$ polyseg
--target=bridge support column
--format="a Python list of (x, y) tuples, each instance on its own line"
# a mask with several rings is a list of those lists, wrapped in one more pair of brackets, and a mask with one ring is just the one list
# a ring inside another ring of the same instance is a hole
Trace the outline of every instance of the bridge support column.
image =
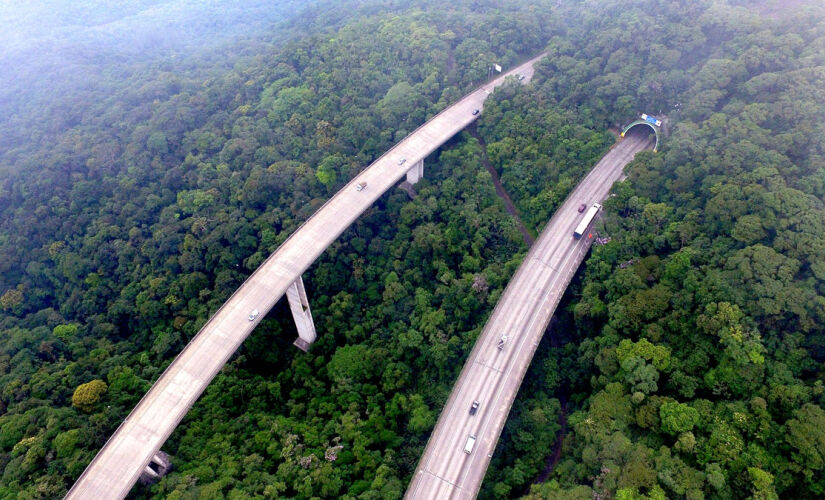
[(309, 347), (315, 340), (317, 336), (316, 331), (304, 285), (301, 276), (287, 288), (286, 294), (291, 312), (292, 312), (298, 333), (299, 338), (295, 340), (294, 345), (306, 353)]
[(406, 181), (411, 185), (415, 184), (424, 176), (424, 168), (423, 159), (422, 159), (411, 167), (411, 169), (407, 171)]
[(171, 470), (171, 463), (167, 454), (159, 450), (151, 459), (140, 475), (139, 481), (144, 485), (151, 484), (167, 474), (168, 471)]

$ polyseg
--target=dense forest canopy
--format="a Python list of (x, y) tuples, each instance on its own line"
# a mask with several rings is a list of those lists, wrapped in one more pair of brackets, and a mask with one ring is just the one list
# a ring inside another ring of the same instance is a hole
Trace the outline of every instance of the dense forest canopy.
[[(556, 1), (431, 1), (322, 2), (297, 12), (297, 2), (280, 2), (242, 40), (235, 35), (251, 11), (194, 10), (201, 20), (227, 11), (226, 24), (202, 24), (220, 48), (94, 60), (95, 84), (52, 73), (62, 90), (56, 95), (37, 85), (20, 101), (0, 96), (0, 243), (0, 498), (53, 498), (64, 494), (140, 396), (242, 280), (330, 195), (391, 145), (484, 79), (492, 62), (507, 67), (547, 49), (530, 86), (506, 85), (489, 98), (477, 128), (452, 140), (431, 158), (414, 200), (401, 190), (389, 191), (312, 266), (305, 278), (320, 337), (308, 355), (290, 346), (295, 333), (286, 307), (274, 309), (212, 383), (165, 445), (175, 469), (158, 483), (132, 490), (135, 498), (400, 498), (461, 366), (527, 246), (495, 192), (485, 161), (495, 167), (529, 231), (537, 233), (569, 191), (615, 140), (613, 130), (644, 112), (668, 116), (671, 132), (657, 153), (639, 154), (605, 205), (603, 228), (611, 242), (595, 247), (571, 287), (527, 374), (480, 493), (481, 498), (812, 498), (825, 494), (825, 102), (825, 8), (817, 2), (729, 1)], [(194, 2), (125, 3), (111, 21), (151, 19), (137, 13)], [(66, 37), (97, 47), (84, 29), (71, 28)], [(90, 8), (88, 22), (109, 21)], [(55, 9), (55, 27), (67, 25)]]

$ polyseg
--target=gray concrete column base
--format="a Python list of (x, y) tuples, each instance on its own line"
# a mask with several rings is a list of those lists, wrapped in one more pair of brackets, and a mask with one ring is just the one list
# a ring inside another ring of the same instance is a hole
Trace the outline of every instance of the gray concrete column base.
[(286, 293), (290, 309), (293, 315), (299, 337), (294, 343), (295, 346), (306, 352), (317, 336), (315, 327), (302, 278), (298, 277), (288, 288)]
[(416, 184), (423, 177), (424, 173), (424, 165), (423, 159), (413, 165), (407, 172), (406, 179), (409, 184), (412, 185)]
[(171, 469), (172, 465), (168, 455), (162, 451), (158, 451), (151, 459), (140, 475), (139, 480), (142, 484), (147, 485), (155, 482), (167, 474)]

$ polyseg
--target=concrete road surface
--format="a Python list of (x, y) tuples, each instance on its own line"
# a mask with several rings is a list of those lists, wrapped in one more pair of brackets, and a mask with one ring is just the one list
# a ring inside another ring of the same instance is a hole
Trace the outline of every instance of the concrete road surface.
[[(556, 212), (509, 283), (475, 345), (442, 412), (406, 493), (406, 499), (472, 499), (477, 495), (506, 419), (537, 346), (569, 282), (582, 261), (592, 241), (586, 233), (582, 239), (573, 239), (574, 229), (584, 214), (577, 212), (581, 203), (589, 206), (606, 198), (612, 185), (622, 176), (622, 169), (634, 156), (636, 152), (653, 147), (653, 139), (647, 136), (648, 127), (633, 130), (603, 157)], [(469, 435), (476, 436), (476, 443), (471, 453), (464, 452)], [(474, 400), (480, 403), (475, 416), (468, 413)], [(497, 347), (502, 334), (508, 337), (502, 350)]]
[[(265, 315), (284, 294), (286, 290), (344, 230), (385, 192), (397, 184), (410, 168), (480, 116), (472, 114), (475, 109), (482, 109), (484, 100), (509, 75), (525, 75), (525, 83), (533, 76), (533, 63), (541, 58), (542, 54), (477, 89), (431, 119), (400, 142), (353, 179), (329, 200), (276, 250), (235, 292), (208, 321), (144, 396), (89, 465), (69, 492), (66, 498), (96, 500), (125, 497), (144, 469), (212, 379)], [(252, 322), (247, 317), (255, 308), (261, 312)], [(358, 192), (355, 185), (367, 181), (367, 187)], [(407, 159), (402, 165), (398, 165), (401, 158)]]

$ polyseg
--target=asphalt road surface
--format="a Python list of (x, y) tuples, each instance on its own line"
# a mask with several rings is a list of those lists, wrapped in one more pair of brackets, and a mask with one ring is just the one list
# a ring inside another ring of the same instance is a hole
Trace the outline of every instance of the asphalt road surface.
[[(632, 130), (603, 157), (555, 213), (509, 283), (477, 341), (441, 414), (406, 493), (406, 499), (471, 499), (476, 497), (510, 409), (539, 342), (566, 288), (593, 240), (586, 234), (580, 239), (574, 239), (573, 231), (584, 214), (577, 212), (581, 203), (589, 206), (606, 198), (612, 186), (622, 175), (623, 168), (638, 151), (652, 148), (654, 143), (647, 127), (638, 127)], [(469, 435), (477, 436), (472, 453), (464, 452)], [(474, 400), (480, 403), (474, 416), (468, 412)], [(508, 336), (502, 350), (497, 346), (502, 335)]]
[[(524, 75), (526, 83), (533, 75), (533, 63), (542, 58), (544, 53), (484, 85), (432, 118), (392, 148), (352, 180), (329, 200), (276, 250), (219, 309), (158, 379), (99, 452), (68, 493), (66, 498), (96, 500), (125, 497), (144, 469), (209, 383), (266, 314), (284, 294), (286, 290), (344, 230), (385, 192), (395, 186), (410, 168), (480, 116), (472, 111), (483, 108), (483, 102), (496, 86), (501, 85), (507, 75)], [(252, 322), (247, 318), (254, 308), (261, 312)], [(367, 181), (367, 187), (358, 192), (356, 184)]]

